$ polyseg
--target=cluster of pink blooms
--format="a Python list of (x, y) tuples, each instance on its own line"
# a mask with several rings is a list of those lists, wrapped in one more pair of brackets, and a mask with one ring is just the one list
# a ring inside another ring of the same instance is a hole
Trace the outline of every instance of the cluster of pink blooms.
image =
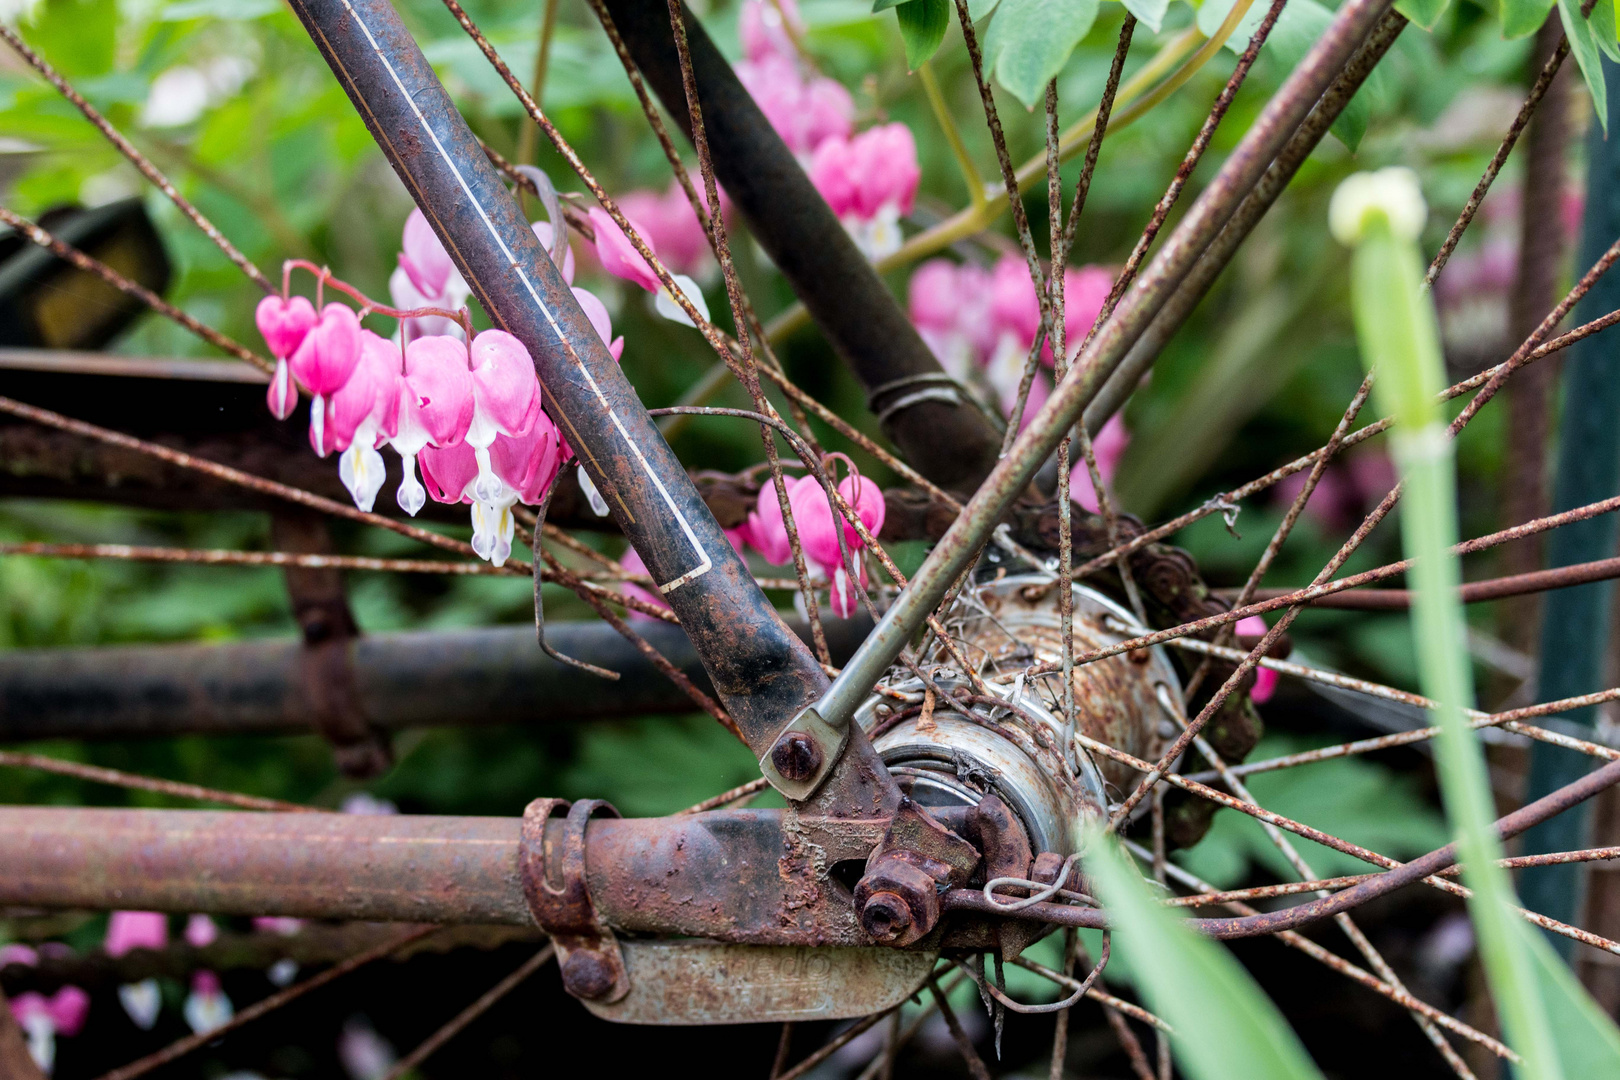
[[(869, 583), (861, 553), (864, 545), (853, 525), (841, 517), (815, 476), (786, 477), (789, 504), (813, 581), (827, 584), (832, 613), (846, 619), (859, 611), (859, 597)], [(771, 565), (784, 566), (792, 562), (792, 549), (774, 484), (767, 478), (745, 523), (724, 532), (740, 555), (750, 547)], [(841, 459), (849, 466), (849, 474), (837, 484), (837, 491), (855, 512), (866, 529), (876, 537), (886, 517), (886, 504), (879, 486), (860, 475), (844, 455), (834, 453), (829, 459)], [(837, 530), (840, 525), (858, 577), (852, 581), (842, 559)], [(620, 563), (635, 574), (647, 572), (639, 555), (631, 548)], [(637, 586), (627, 585), (626, 591), (662, 607), (662, 599)]]
[(866, 256), (876, 261), (901, 247), (900, 218), (912, 211), (920, 175), (914, 139), (909, 129), (899, 122), (878, 125), (858, 134), (854, 132), (855, 106), (848, 91), (838, 82), (815, 72), (805, 61), (796, 42), (805, 28), (795, 0), (744, 0), (738, 28), (745, 56), (735, 71), (770, 123), (806, 168), (813, 183)]
[[(33, 991), (18, 994), (9, 1001), (11, 1015), (25, 1034), (30, 1056), (43, 1073), (50, 1075), (54, 1069), (57, 1037), (73, 1037), (82, 1029), (90, 1009), (90, 996), (79, 986), (65, 985), (49, 996)], [(37, 963), (39, 955), (33, 948), (19, 944), (0, 945), (0, 968), (15, 963), (30, 965)]]
[[(504, 330), (485, 330), (467, 342), (455, 322), (435, 316), (406, 319), (395, 341), (363, 328), (355, 311), (342, 303), (328, 303), (318, 312), (305, 297), (267, 297), (257, 307), (256, 322), (278, 364), (268, 396), (271, 412), (283, 420), (294, 410), (298, 385), (311, 395), (310, 442), (319, 456), (339, 452), (339, 474), (358, 507), (370, 511), (386, 474), (379, 447), (391, 445), (404, 464), (397, 502), (410, 515), (420, 511), (430, 493), (437, 502), (470, 504), (476, 552), (499, 567), (510, 556), (514, 525), (510, 508), (519, 501), (536, 505), (573, 452), (541, 408), (541, 390), (528, 349)], [(404, 231), (404, 247), (393, 284), (395, 299), (432, 306), (465, 297), (465, 288), (444, 249), (418, 210), (412, 212)], [(584, 289), (573, 288), (574, 295), (615, 358), (622, 352), (623, 341), (611, 339), (611, 322), (603, 302)], [(533, 227), (543, 244), (551, 245), (551, 226), (540, 222)], [(571, 283), (573, 260), (564, 255), (562, 271)]]
[[(1023, 257), (1007, 254), (990, 268), (936, 258), (920, 265), (909, 280), (908, 311), (919, 332), (950, 376), (975, 389), (1009, 416), (1015, 406), (1027, 358), (1041, 326), (1040, 303)], [(1064, 349), (1070, 360), (1075, 357), (1103, 306), (1113, 282), (1112, 274), (1100, 266), (1068, 267), (1065, 272)], [(1093, 439), (1101, 477), (1109, 481), (1130, 439), (1121, 416), (1116, 413)], [(1077, 452), (1071, 474), (1071, 497), (1084, 508), (1096, 513), (1099, 504), (1087, 469)], [(1052, 382), (1044, 369), (1035, 375), (1020, 425), (1026, 425), (1050, 395)], [(1054, 355), (1049, 340), (1040, 355), (1045, 369), (1054, 366)]]

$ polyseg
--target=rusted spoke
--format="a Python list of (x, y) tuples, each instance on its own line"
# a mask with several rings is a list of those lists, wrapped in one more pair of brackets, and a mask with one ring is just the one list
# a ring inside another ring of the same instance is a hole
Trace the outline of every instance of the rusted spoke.
[(209, 788), (189, 783), (147, 776), (114, 769), (24, 752), (0, 751), (0, 766), (37, 770), (95, 783), (135, 790), (144, 790), (180, 798), (213, 802), (251, 810), (286, 812), (323, 812), (322, 808), (302, 805), (278, 799), (255, 796)]
[(84, 271), (93, 274), (120, 291), (135, 298), (210, 344), (267, 373), (272, 373), (276, 367), (271, 362), (163, 300), (154, 293), (108, 266), (65, 243), (46, 230), (5, 208), (0, 206), (0, 221), (14, 228), (34, 243)]
[(365, 965), (394, 953), (438, 930), (437, 926), (425, 926), (412, 929), (391, 940), (341, 962), (310, 978), (278, 992), (241, 1010), (229, 1021), (217, 1028), (182, 1038), (167, 1046), (130, 1064), (105, 1073), (97, 1080), (132, 1080), (170, 1063), (323, 986)]
[(399, 1080), (424, 1061), (552, 959), (555, 951), (553, 945), (547, 944), (515, 970), (465, 1008), (397, 1062), (383, 1080)]
[[(1434, 1024), (1485, 1047), (1506, 1060), (1518, 1061), (1517, 1055), (1502, 1043), (1413, 996), (1402, 988), (1379, 979), (1368, 972), (1334, 954), (1295, 931), (1286, 930), (1276, 934), (1279, 940), (1392, 1001), (1420, 1015)], [(1178, 865), (1172, 864), (1168, 874), (1184, 885), (1205, 892), (1212, 892), (1214, 888)], [(1225, 901), (1227, 908), (1246, 916), (1259, 914), (1255, 909), (1237, 900)], [(1138, 845), (1127, 841), (1127, 846), (1141, 858), (1147, 854)]]
[(962, 1027), (946, 997), (934, 979), (929, 979), (928, 988), (971, 1075), (977, 1080), (990, 1080), (989, 1072)]
[(0, 22), (0, 37), (27, 63), (48, 81), (85, 116), (88, 121), (190, 220), (247, 276), (267, 294), (274, 293), (274, 286), (192, 203), (179, 193), (171, 181), (144, 156), (46, 61), (31, 49), (11, 27)]
[(1561, 36), (1559, 43), (1542, 67), (1526, 98), (1492, 158), (1426, 272), (1424, 283), (1431, 286), (1448, 261), (1464, 232), (1468, 228), (1499, 172), (1556, 76), (1569, 51), (1568, 36)]

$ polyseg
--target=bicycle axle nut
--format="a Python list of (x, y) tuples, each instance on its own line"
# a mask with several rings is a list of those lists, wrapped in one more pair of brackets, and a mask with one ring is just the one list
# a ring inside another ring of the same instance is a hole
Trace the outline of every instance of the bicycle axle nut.
[(823, 752), (810, 735), (802, 731), (791, 731), (782, 736), (772, 748), (771, 760), (776, 769), (785, 779), (796, 782), (805, 782), (815, 776), (823, 762)]
[(561, 974), (565, 989), (574, 997), (586, 1000), (598, 1000), (613, 990), (616, 982), (616, 976), (610, 963), (594, 950), (582, 949), (571, 951), (562, 965)]

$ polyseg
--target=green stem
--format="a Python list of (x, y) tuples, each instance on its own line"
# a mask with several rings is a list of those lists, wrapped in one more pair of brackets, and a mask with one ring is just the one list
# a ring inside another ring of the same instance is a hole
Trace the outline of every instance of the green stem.
[[(542, 102), (551, 46), (554, 36), (559, 0), (545, 0), (536, 61), (532, 79), (530, 93), (537, 106)], [(535, 164), (538, 138), (536, 125), (526, 121), (520, 129), (515, 159), (519, 164)]]
[(1389, 215), (1375, 208), (1366, 214), (1352, 264), (1352, 295), (1357, 333), (1365, 362), (1381, 371), (1376, 390), (1394, 421), (1393, 445), (1405, 488), (1400, 526), (1407, 556), (1415, 560), (1410, 576), (1414, 594), (1412, 621), (1423, 693), (1437, 703), (1436, 758), (1444, 806), (1456, 837), (1465, 882), (1474, 890), (1469, 905), (1492, 995), (1511, 1044), (1524, 1057), (1523, 1075), (1538, 1080), (1558, 1080), (1563, 1074), (1543, 1002), (1534, 958), (1513, 913), (1513, 890), (1507, 871), (1497, 865), (1503, 848), (1493, 829), (1494, 807), (1482, 746), (1463, 716), (1473, 699), (1457, 558), (1450, 550), (1457, 540), (1454, 451), (1436, 396), (1444, 380), (1433, 302), (1422, 287), (1422, 265), (1415, 239), (1396, 236)]
[(932, 69), (930, 62), (924, 62), (917, 70), (932, 110), (951, 149), (968, 190), (973, 209), (982, 211), (987, 199), (984, 182), (969, 153), (955, 120), (948, 107)]

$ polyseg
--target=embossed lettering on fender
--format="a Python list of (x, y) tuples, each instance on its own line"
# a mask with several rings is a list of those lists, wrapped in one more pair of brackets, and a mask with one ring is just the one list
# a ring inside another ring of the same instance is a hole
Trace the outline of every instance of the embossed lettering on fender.
[(919, 990), (939, 957), (937, 950), (912, 951), (880, 948), (735, 945), (705, 941), (630, 941), (620, 941), (628, 972), (631, 992), (613, 1004), (582, 1001), (595, 1015), (614, 1022), (657, 1025), (690, 1025), (860, 1017), (893, 1006)]

